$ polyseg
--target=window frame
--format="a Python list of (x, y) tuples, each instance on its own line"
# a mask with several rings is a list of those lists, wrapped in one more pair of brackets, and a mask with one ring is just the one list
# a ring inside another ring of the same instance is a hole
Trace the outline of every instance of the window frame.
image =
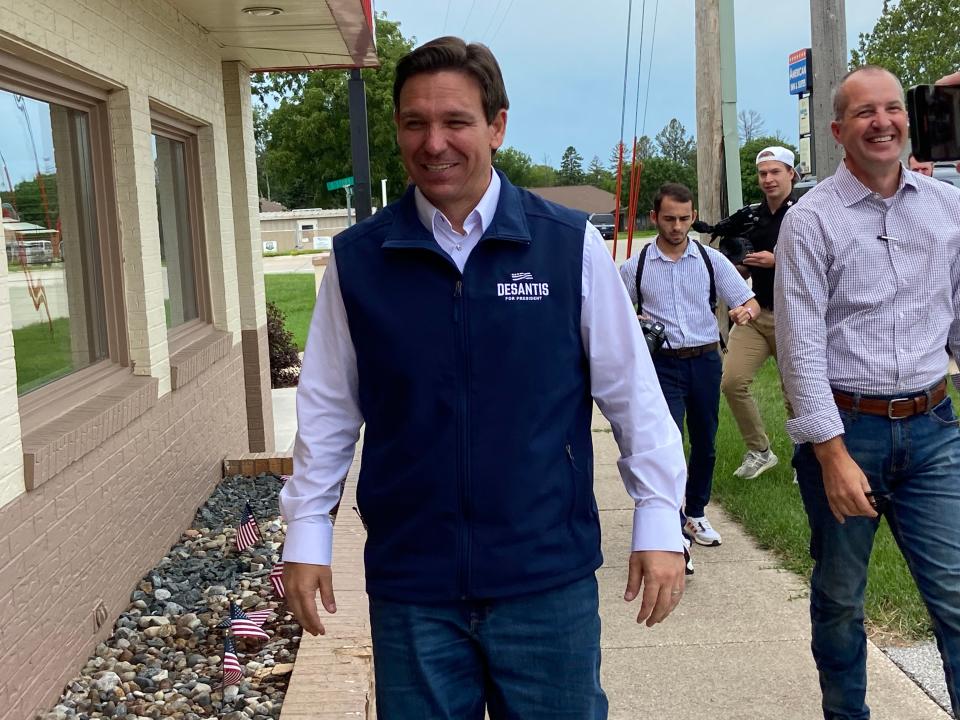
[[(130, 360), (122, 257), (108, 110), (109, 90), (19, 57), (0, 49), (0, 89), (39, 101), (83, 112), (87, 117), (94, 216), (96, 220), (100, 262), (97, 275), (101, 283), (106, 334), (106, 357), (87, 366), (18, 396), (23, 435), (83, 401), (90, 390), (103, 386), (105, 377), (129, 374)], [(90, 298), (86, 296), (85, 302), (89, 308)]]
[(209, 266), (206, 249), (206, 236), (204, 224), (202, 187), (200, 168), (199, 133), (202, 126), (195, 124), (188, 117), (178, 115), (171, 109), (150, 101), (151, 134), (184, 144), (184, 155), (188, 221), (190, 226), (191, 255), (193, 262), (194, 282), (198, 317), (177, 326), (167, 329), (169, 353), (173, 355), (206, 335), (212, 327), (213, 322), (209, 275)]

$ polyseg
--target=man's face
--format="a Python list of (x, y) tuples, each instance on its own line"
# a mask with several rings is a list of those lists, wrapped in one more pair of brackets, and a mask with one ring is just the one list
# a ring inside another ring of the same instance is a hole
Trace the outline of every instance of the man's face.
[(766, 160), (757, 164), (758, 180), (759, 187), (769, 201), (781, 201), (789, 195), (792, 189), (793, 170), (789, 168), (782, 162), (775, 160)]
[(398, 143), (405, 167), (411, 179), (434, 206), (448, 217), (463, 219), (476, 206), (489, 184), (492, 160), (491, 151), (502, 145), (506, 124), (506, 111), (501, 108), (491, 124), (486, 121), (479, 85), (470, 75), (455, 71), (440, 71), (435, 73), (413, 75), (402, 87), (395, 116)]
[(909, 169), (920, 174), (927, 176), (932, 176), (934, 164), (931, 162), (921, 162), (915, 159), (913, 155), (910, 155), (908, 161)]
[(832, 121), (831, 127), (835, 140), (844, 147), (848, 164), (852, 170), (867, 174), (890, 169), (897, 165), (907, 138), (907, 117), (900, 89), (894, 77), (887, 73), (878, 71), (862, 71), (848, 78), (843, 85), (847, 100), (847, 105), (842, 121)]
[(651, 211), (650, 215), (651, 221), (655, 223), (658, 229), (659, 237), (671, 245), (676, 246), (682, 245), (686, 241), (688, 233), (697, 216), (691, 201), (681, 202), (669, 196), (662, 198), (659, 212)]

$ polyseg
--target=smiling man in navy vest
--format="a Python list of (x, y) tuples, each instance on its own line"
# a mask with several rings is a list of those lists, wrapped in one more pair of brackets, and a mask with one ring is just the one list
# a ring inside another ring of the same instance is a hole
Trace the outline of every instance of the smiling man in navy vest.
[(334, 612), (329, 511), (335, 504), (362, 425), (366, 424), (357, 497), (368, 531), (365, 554), (379, 717), (482, 719), (486, 708), (492, 718), (606, 718), (608, 703), (599, 683), (600, 627), (595, 571), (601, 564), (599, 514), (593, 493), (592, 410), (594, 399), (611, 422), (621, 453), (618, 468), (636, 507), (625, 600), (643, 596), (637, 620), (650, 626), (664, 619), (679, 602), (684, 586), (682, 539), (676, 519), (686, 479), (680, 435), (671, 419), (625, 289), (602, 239), (583, 214), (549, 203), (515, 186), (492, 169), (492, 157), (505, 135), (508, 103), (500, 70), (488, 48), (446, 36), (416, 49), (398, 63), (394, 95), (398, 145), (413, 184), (399, 201), (338, 236), (313, 317), (298, 393), (298, 426), (294, 474), (280, 495), (287, 523), (284, 578), (290, 606), (308, 633), (323, 633), (315, 598), (318, 589), (325, 610)]

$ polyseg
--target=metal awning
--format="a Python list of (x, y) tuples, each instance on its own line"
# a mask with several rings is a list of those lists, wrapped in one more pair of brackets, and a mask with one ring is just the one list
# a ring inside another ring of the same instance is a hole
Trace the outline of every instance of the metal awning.
[(173, 5), (187, 17), (201, 26), (220, 47), (222, 60), (241, 61), (255, 71), (303, 70), (323, 68), (344, 68), (377, 67), (379, 62), (376, 54), (372, 0), (169, 0)]

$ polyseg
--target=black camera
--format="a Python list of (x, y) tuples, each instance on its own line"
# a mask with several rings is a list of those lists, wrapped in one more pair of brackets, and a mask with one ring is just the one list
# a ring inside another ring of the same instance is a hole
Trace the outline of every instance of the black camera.
[(712, 240), (716, 240), (716, 248), (735, 265), (742, 265), (746, 255), (755, 252), (751, 242), (747, 237), (759, 220), (758, 212), (760, 203), (746, 206), (712, 226), (700, 220), (693, 223), (693, 229), (698, 232), (710, 234)]
[(661, 348), (666, 341), (666, 334), (665, 327), (662, 323), (654, 321), (648, 319), (640, 318), (640, 326), (651, 355), (655, 355)]

